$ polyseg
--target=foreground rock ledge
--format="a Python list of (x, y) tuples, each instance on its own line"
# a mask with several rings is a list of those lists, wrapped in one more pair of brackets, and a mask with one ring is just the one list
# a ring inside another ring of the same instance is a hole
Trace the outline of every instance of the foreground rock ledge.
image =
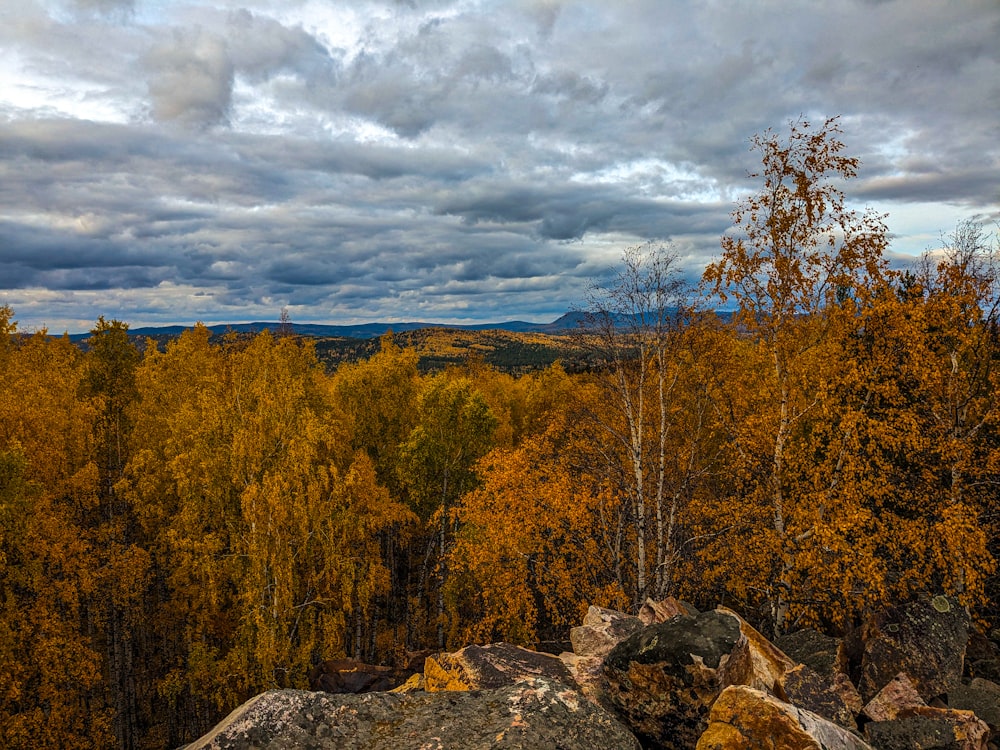
[(431, 693), (338, 695), (291, 690), (268, 691), (240, 706), (209, 733), (185, 750), (288, 750), (307, 747), (316, 750), (450, 750), (488, 748), (558, 748), (562, 750), (639, 750), (639, 742), (611, 715), (566, 686), (544, 678), (529, 678), (519, 683), (494, 690)]

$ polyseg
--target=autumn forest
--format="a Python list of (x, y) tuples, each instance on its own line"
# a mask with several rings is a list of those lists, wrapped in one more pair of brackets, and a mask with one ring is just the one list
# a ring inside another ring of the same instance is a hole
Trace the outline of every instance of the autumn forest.
[(614, 282), (594, 289), (575, 343), (588, 352), (586, 369), (554, 365), (515, 376), (477, 359), (428, 372), (417, 367), (417, 353), (386, 335), (371, 357), (324, 368), (310, 339), (277, 332), (214, 338), (200, 325), (165, 343), (134, 341), (123, 321), (100, 319), (82, 348), (65, 337), (19, 333), (13, 309), (0, 307), (0, 743), (3, 747), (160, 748), (190, 743), (243, 700), (270, 687), (307, 687), (310, 668), (324, 659), (347, 656), (374, 664), (400, 664), (408, 652), (503, 640), (523, 645), (563, 638), (592, 603), (632, 611), (648, 597), (678, 596), (704, 608), (726, 603), (771, 635), (806, 626), (846, 633), (874, 608), (928, 592), (955, 595), (984, 626), (997, 624), (1000, 501), (1000, 270), (996, 237), (980, 223), (964, 222), (947, 235), (946, 247), (899, 271), (889, 265), (887, 216), (848, 209), (844, 193), (860, 164), (845, 151), (836, 119), (754, 138), (761, 165), (751, 195), (737, 204), (717, 258), (694, 289), (685, 283), (672, 246), (646, 245), (625, 250)]

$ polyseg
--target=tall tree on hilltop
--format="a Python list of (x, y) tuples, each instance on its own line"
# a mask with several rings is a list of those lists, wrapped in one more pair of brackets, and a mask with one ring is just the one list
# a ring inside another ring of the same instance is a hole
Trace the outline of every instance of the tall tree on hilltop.
[(863, 215), (846, 208), (843, 194), (834, 181), (855, 178), (860, 160), (844, 155), (838, 118), (830, 118), (815, 129), (806, 121), (792, 122), (787, 141), (770, 131), (752, 138), (752, 148), (761, 154), (762, 170), (750, 176), (762, 180), (761, 190), (737, 204), (732, 214), (736, 231), (723, 237), (721, 258), (705, 270), (704, 284), (724, 302), (731, 296), (738, 304), (736, 322), (765, 348), (769, 356), (774, 394), (768, 406), (770, 456), (757, 473), (752, 491), (769, 506), (773, 536), (768, 599), (771, 623), (777, 633), (784, 628), (789, 611), (791, 582), (789, 575), (795, 564), (796, 546), (813, 533), (811, 524), (797, 523), (798, 499), (787, 458), (792, 437), (810, 411), (818, 409), (823, 397), (822, 379), (824, 363), (834, 362), (830, 352), (824, 352), (837, 309), (851, 311), (866, 300), (870, 291), (884, 285), (887, 232), (882, 216), (867, 210)]

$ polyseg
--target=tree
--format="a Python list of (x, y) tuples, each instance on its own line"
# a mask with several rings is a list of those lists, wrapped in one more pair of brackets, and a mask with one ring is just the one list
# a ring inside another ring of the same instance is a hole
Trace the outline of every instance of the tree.
[(554, 418), (549, 432), (530, 438), (516, 448), (501, 447), (490, 451), (476, 466), (483, 483), (465, 495), (458, 511), (460, 527), (448, 559), (452, 575), (448, 583), (447, 598), (462, 642), (506, 641), (531, 645), (540, 638), (559, 638), (584, 615), (587, 605), (622, 607), (628, 603), (616, 578), (612, 546), (605, 543), (615, 530), (604, 525), (614, 514), (614, 500), (609, 488), (594, 484), (594, 477), (574, 470), (564, 419)]
[(44, 331), (19, 339), (8, 308), (0, 308), (0, 672), (5, 676), (0, 691), (0, 745), (12, 748), (56, 747), (73, 748), (99, 748), (112, 746), (111, 716), (102, 679), (102, 658), (88, 623), (87, 604), (99, 584), (99, 561), (93, 558), (88, 522), (97, 504), (99, 481), (90, 440), (96, 413), (91, 403), (78, 397), (82, 375), (80, 351), (67, 339), (51, 339)]
[[(844, 197), (834, 180), (856, 177), (859, 159), (843, 155), (838, 118), (829, 119), (815, 130), (804, 120), (791, 123), (787, 141), (770, 131), (752, 138), (752, 148), (760, 152), (763, 170), (750, 176), (763, 180), (760, 191), (740, 202), (732, 213), (736, 232), (722, 237), (722, 257), (705, 269), (704, 284), (724, 302), (731, 296), (739, 304), (735, 322), (759, 343), (769, 357), (775, 396), (767, 405), (769, 455), (750, 490), (768, 505), (773, 538), (768, 599), (772, 627), (777, 633), (784, 629), (792, 596), (790, 574), (795, 566), (796, 547), (815, 533), (813, 523), (795, 518), (802, 508), (794, 490), (796, 478), (787, 460), (794, 435), (810, 412), (818, 410), (823, 399), (825, 370), (837, 361), (835, 353), (825, 347), (841, 313), (850, 317), (885, 285), (887, 233), (883, 217), (869, 210), (861, 215), (845, 207)], [(814, 518), (823, 519), (828, 503), (819, 503)]]
[[(608, 288), (595, 287), (590, 296), (586, 327), (581, 332), (581, 341), (590, 348), (600, 364), (597, 380), (603, 392), (599, 403), (587, 411), (596, 428), (595, 445), (607, 446), (601, 453), (630, 509), (634, 543), (635, 585), (634, 604), (651, 595), (665, 597), (681, 499), (681, 489), (687, 472), (673, 473), (670, 458), (680, 421), (675, 405), (682, 366), (677, 354), (682, 318), (687, 313), (688, 291), (677, 265), (676, 256), (666, 247), (649, 245), (627, 249), (614, 282)], [(651, 542), (653, 551), (652, 578), (647, 553)], [(693, 471), (695, 451), (691, 453)]]
[(452, 509), (465, 492), (471, 490), (475, 483), (474, 463), (490, 449), (496, 421), (483, 398), (466, 378), (453, 379), (446, 372), (429, 379), (419, 400), (417, 423), (401, 450), (399, 469), (401, 479), (409, 489), (409, 497), (413, 508), (425, 523), (437, 525), (435, 545), (428, 547), (421, 579), (426, 582), (433, 546), (437, 546), (437, 596), (436, 639), (438, 647), (444, 649), (447, 631), (444, 592), (448, 574), (446, 560), (451, 541)]
[(151, 697), (147, 690), (150, 680), (142, 671), (150, 656), (139, 650), (149, 642), (141, 637), (147, 614), (143, 607), (150, 558), (137, 537), (137, 520), (128, 503), (115, 488), (122, 477), (130, 454), (131, 426), (130, 408), (137, 396), (135, 372), (141, 357), (128, 335), (128, 325), (118, 320), (108, 321), (101, 315), (87, 342), (81, 396), (92, 400), (98, 415), (94, 431), (100, 487), (98, 506), (89, 523), (94, 552), (99, 559), (102, 578), (91, 604), (107, 654), (108, 685), (114, 710), (114, 729), (118, 747), (124, 750), (136, 747), (140, 734), (140, 691), (147, 705)]

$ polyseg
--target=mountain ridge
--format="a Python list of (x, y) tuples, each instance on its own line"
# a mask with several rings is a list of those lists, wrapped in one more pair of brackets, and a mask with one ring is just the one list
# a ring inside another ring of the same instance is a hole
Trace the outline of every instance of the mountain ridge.
[[(584, 319), (585, 314), (580, 312), (568, 312), (548, 324), (516, 320), (493, 323), (471, 324), (452, 324), (416, 321), (391, 323), (377, 322), (350, 325), (301, 323), (284, 323), (293, 333), (306, 336), (366, 339), (376, 338), (390, 331), (397, 333), (431, 328), (476, 331), (500, 330), (522, 333), (558, 333), (576, 329)], [(223, 334), (228, 332), (245, 333), (257, 333), (264, 330), (279, 331), (284, 326), (281, 322), (256, 321), (245, 323), (225, 323), (206, 326), (213, 334)], [(164, 326), (146, 326), (128, 329), (131, 336), (168, 336), (177, 335), (194, 327), (193, 325), (168, 325)], [(91, 333), (71, 334), (70, 339), (75, 341), (84, 340), (90, 337)]]

